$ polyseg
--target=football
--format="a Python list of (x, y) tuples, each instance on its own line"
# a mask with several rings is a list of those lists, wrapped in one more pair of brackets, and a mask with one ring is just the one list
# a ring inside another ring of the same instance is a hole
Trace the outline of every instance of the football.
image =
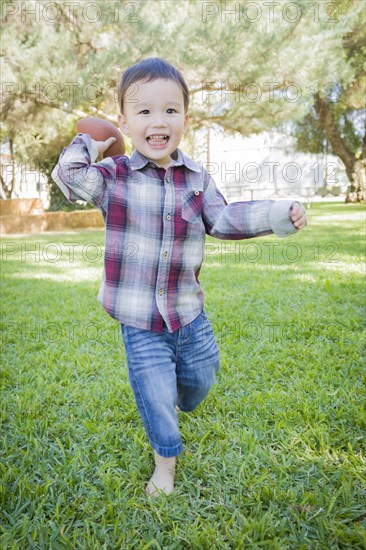
[(103, 158), (114, 156), (124, 155), (125, 151), (124, 140), (122, 134), (116, 126), (107, 120), (97, 117), (87, 117), (79, 120), (76, 125), (76, 129), (78, 133), (84, 133), (89, 134), (92, 139), (98, 141), (105, 141), (111, 137), (115, 137), (116, 141), (103, 153)]

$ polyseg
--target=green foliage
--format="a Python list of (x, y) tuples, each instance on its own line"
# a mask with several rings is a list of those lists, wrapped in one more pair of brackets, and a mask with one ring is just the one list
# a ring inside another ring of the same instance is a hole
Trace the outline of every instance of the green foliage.
[[(323, 153), (325, 139), (332, 134), (337, 134), (343, 143), (345, 150), (350, 152), (354, 161), (366, 154), (365, 133), (365, 111), (366, 71), (364, 62), (366, 54), (366, 32), (364, 3), (356, 1), (342, 0), (338, 3), (342, 12), (347, 13), (347, 18), (350, 23), (344, 30), (342, 40), (342, 56), (344, 67), (348, 67), (347, 71), (338, 73), (328, 88), (324, 89), (322, 95), (326, 102), (333, 119), (333, 127), (325, 128), (312, 105), (302, 120), (295, 121), (292, 125), (292, 133), (296, 140), (297, 150), (314, 153)], [(332, 144), (328, 143), (329, 152), (338, 153), (332, 149)], [(348, 168), (346, 155), (342, 159)], [(350, 165), (348, 172), (354, 171), (354, 167)]]
[[(0, 547), (18, 550), (33, 548), (72, 549), (247, 549), (360, 550), (365, 547), (364, 502), (364, 359), (363, 210), (362, 206), (318, 203), (308, 211), (309, 227), (287, 240), (275, 236), (233, 243), (211, 239), (200, 278), (206, 295), (206, 309), (219, 343), (222, 367), (217, 382), (206, 401), (193, 413), (179, 415), (185, 450), (179, 458), (175, 494), (152, 501), (144, 497), (144, 488), (153, 468), (152, 453), (143, 430), (128, 381), (126, 362), (118, 323), (110, 319), (96, 300), (103, 263), (95, 251), (104, 244), (104, 230), (94, 230), (29, 237), (9, 237), (3, 240), (2, 305), (3, 366), (0, 373), (2, 389), (0, 465)], [(57, 262), (51, 261), (57, 250), (62, 253)]]
[[(2, 142), (11, 136), (14, 140), (16, 161), (37, 161), (42, 166), (60, 154), (60, 145), (70, 141), (76, 120), (84, 115), (103, 116), (116, 121), (118, 110), (115, 89), (123, 70), (143, 57), (159, 55), (166, 58), (181, 69), (186, 76), (191, 92), (190, 129), (186, 140), (193, 139), (194, 131), (208, 123), (230, 133), (239, 132), (245, 136), (304, 120), (298, 127), (300, 148), (306, 149), (307, 140), (311, 151), (316, 150), (321, 130), (311, 112), (314, 89), (326, 94), (330, 82), (342, 85), (345, 92), (340, 100), (341, 117), (345, 125), (343, 132), (351, 147), (358, 147), (358, 140), (352, 132), (351, 110), (359, 109), (364, 90), (363, 52), (364, 20), (363, 3), (355, 0), (342, 0), (336, 4), (312, 3), (305, 0), (295, 2), (301, 14), (301, 19), (292, 23), (284, 16), (282, 3), (275, 3), (272, 21), (268, 3), (263, 4), (261, 17), (253, 23), (253, 13), (248, 17), (243, 5), (237, 17), (224, 13), (230, 7), (224, 2), (215, 2), (209, 5), (218, 11), (213, 15), (207, 13), (208, 2), (165, 0), (152, 3), (148, 1), (95, 3), (101, 12), (94, 20), (90, 1), (80, 0), (72, 11), (69, 3), (58, 2), (59, 18), (27, 16), (25, 25), (19, 15), (8, 17), (3, 26), (2, 55), (2, 81), (14, 91), (6, 92), (3, 101), (3, 119)], [(301, 93), (295, 102), (291, 94), (293, 83)], [(20, 14), (24, 2), (13, 0)], [(331, 22), (328, 11), (335, 7), (337, 11)]]
[[(323, 153), (326, 139), (326, 132), (313, 108), (311, 108), (302, 121), (291, 125), (292, 133), (296, 140), (295, 142), (297, 150), (314, 154)], [(332, 111), (334, 117), (337, 122), (337, 129), (348, 150), (355, 152), (357, 158), (360, 156), (362, 151), (364, 134), (362, 126), (365, 114), (361, 111), (342, 111), (341, 107), (331, 105)], [(327, 141), (327, 152), (332, 153), (331, 145)]]

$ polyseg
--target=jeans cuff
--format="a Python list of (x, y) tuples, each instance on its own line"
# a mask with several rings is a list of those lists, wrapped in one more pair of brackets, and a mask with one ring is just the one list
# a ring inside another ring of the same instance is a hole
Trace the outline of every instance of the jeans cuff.
[(183, 449), (183, 446), (181, 442), (177, 445), (173, 447), (162, 447), (150, 441), (151, 445), (156, 452), (161, 456), (168, 458), (176, 456), (182, 453)]

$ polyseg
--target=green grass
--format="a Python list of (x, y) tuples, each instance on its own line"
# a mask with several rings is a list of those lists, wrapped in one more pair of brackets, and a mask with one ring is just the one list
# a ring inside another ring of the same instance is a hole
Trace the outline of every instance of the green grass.
[(309, 227), (287, 240), (275, 236), (234, 243), (208, 239), (207, 256), (200, 277), (205, 293), (207, 311), (220, 346), (222, 366), (217, 382), (206, 401), (193, 413), (179, 416), (185, 449), (178, 462), (175, 494), (150, 501), (144, 495), (144, 488), (153, 468), (152, 456), (130, 389), (118, 323), (110, 319), (96, 299), (102, 267), (103, 230), (93, 230), (31, 236), (4, 236), (2, 244), (2, 338), (1, 401), (0, 548), (5, 549), (312, 549), (365, 548), (365, 459), (364, 452), (365, 412), (364, 327), (363, 206), (319, 203), (309, 210)]

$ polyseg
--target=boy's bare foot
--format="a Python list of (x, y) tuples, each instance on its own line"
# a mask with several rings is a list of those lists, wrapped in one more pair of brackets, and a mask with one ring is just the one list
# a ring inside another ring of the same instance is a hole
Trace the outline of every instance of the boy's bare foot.
[(174, 489), (175, 467), (176, 457), (165, 458), (159, 455), (154, 450), (154, 455), (156, 468), (146, 488), (146, 494), (153, 497), (157, 497), (162, 492), (168, 495), (172, 493)]

